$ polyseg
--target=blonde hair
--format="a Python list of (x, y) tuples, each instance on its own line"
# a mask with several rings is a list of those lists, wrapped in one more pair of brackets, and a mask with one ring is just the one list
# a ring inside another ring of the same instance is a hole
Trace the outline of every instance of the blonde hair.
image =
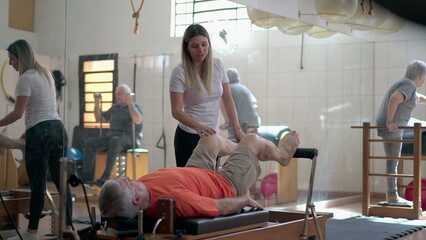
[(54, 89), (54, 81), (52, 76), (48, 70), (37, 63), (32, 49), (28, 42), (22, 39), (16, 41), (9, 45), (7, 51), (14, 56), (15, 56), (19, 64), (18, 71), (20, 76), (28, 70), (33, 69), (40, 73), (41, 75), (45, 76), (45, 81), (50, 89)]
[(182, 46), (182, 52), (181, 56), (182, 60), (182, 65), (184, 69), (185, 74), (187, 87), (193, 87), (196, 92), (201, 92), (201, 86), (198, 80), (196, 70), (192, 61), (191, 55), (188, 50), (188, 44), (191, 38), (197, 36), (201, 35), (207, 38), (209, 45), (208, 53), (203, 63), (202, 70), (203, 68), (203, 76), (200, 76), (201, 80), (209, 94), (211, 92), (212, 84), (212, 50), (210, 38), (208, 33), (206, 29), (202, 26), (198, 24), (192, 24), (186, 29), (183, 37)]

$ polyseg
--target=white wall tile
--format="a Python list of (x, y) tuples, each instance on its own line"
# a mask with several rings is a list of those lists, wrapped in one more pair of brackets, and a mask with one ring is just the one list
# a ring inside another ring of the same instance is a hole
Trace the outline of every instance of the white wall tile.
[(377, 95), (377, 94), (384, 95), (386, 92), (388, 88), (388, 73), (387, 69), (375, 69), (374, 76), (374, 94)]
[(310, 102), (311, 106), (310, 113), (311, 121), (323, 121), (323, 116), (327, 117), (328, 112), (327, 114), (328, 103), (330, 102), (326, 101), (329, 99), (326, 97), (310, 97)]
[(407, 45), (406, 47), (407, 42), (405, 41), (396, 41), (392, 42), (389, 42), (388, 46), (389, 50), (388, 58), (389, 64), (388, 63), (389, 68), (396, 68), (403, 67), (405, 68), (408, 64), (406, 59), (407, 53)]
[(306, 122), (310, 121), (310, 102), (309, 98), (305, 97), (295, 97), (294, 100), (294, 115), (295, 121), (302, 122)]
[(278, 52), (280, 57), (279, 61), (278, 59), (279, 65), (279, 71), (284, 72), (289, 72), (289, 71), (293, 72), (299, 70), (300, 70), (300, 65), (302, 60), (302, 64), (303, 66), (306, 62), (306, 55), (305, 53), (302, 57), (301, 54), (301, 47), (297, 46), (298, 47), (287, 47), (279, 48)]
[(388, 42), (376, 42), (374, 46), (374, 65), (376, 69), (379, 68), (387, 68), (388, 66), (388, 55), (389, 57), (388, 48)]
[(317, 96), (322, 97), (326, 96), (326, 75), (325, 71), (314, 71), (310, 73), (309, 80), (310, 84), (309, 85), (310, 96), (316, 97)]
[(360, 95), (361, 85), (361, 73), (360, 69), (352, 69), (350, 70), (344, 70), (343, 75), (343, 95), (358, 96)]
[(339, 70), (343, 69), (343, 44), (338, 44), (340, 45), (332, 45), (327, 47), (327, 69), (330, 70)]
[(374, 73), (373, 69), (369, 68), (371, 69), (363, 69), (361, 70), (360, 85), (360, 94), (363, 95), (373, 95), (374, 93)]
[(370, 42), (366, 43), (361, 43), (360, 58), (361, 63), (361, 67), (362, 69), (369, 68), (371, 69), (373, 67), (374, 61), (374, 43)]
[(412, 61), (415, 60), (417, 60), (426, 61), (426, 40), (414, 40), (410, 41), (407, 41), (407, 58), (406, 62), (407, 64)]
[(295, 94), (295, 73), (293, 72), (286, 72), (284, 73), (280, 73), (279, 77), (278, 78), (278, 82), (279, 96), (284, 97), (293, 97)]
[(295, 93), (294, 96), (309, 96), (310, 92), (309, 89), (311, 88), (309, 87), (310, 81), (309, 76), (309, 72), (305, 71), (304, 71), (295, 75), (294, 85), (294, 89)]
[(312, 71), (317, 70), (325, 70), (326, 63), (325, 59), (326, 53), (326, 49), (327, 48), (322, 45), (316, 45), (318, 46), (313, 46), (305, 47), (306, 51), (306, 54), (304, 55), (306, 60), (306, 64), (304, 69)]
[(343, 121), (348, 121), (353, 122), (357, 121), (360, 122), (361, 118), (361, 98), (358, 94), (358, 96), (352, 96), (344, 95), (342, 105)]
[(341, 96), (343, 93), (343, 71), (328, 71), (327, 74), (327, 95), (330, 96)]
[(360, 59), (361, 53), (361, 47), (359, 43), (352, 43), (350, 44), (344, 44), (344, 60), (343, 58), (344, 65), (344, 69), (359, 69), (361, 65), (361, 57)]

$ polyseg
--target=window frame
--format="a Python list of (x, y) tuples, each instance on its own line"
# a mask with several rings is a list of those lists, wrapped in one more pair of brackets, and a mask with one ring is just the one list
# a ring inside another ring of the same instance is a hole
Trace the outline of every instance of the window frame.
[[(250, 20), (246, 12), (247, 6), (237, 3), (229, 1), (225, 1), (231, 4), (235, 4), (235, 7), (218, 7), (207, 10), (196, 11), (197, 7), (196, 4), (202, 4), (206, 2), (218, 2), (219, 5), (223, 0), (172, 0), (171, 3), (171, 31), (170, 33), (171, 37), (183, 37), (183, 30), (181, 35), (177, 29), (180, 28), (186, 29), (186, 27), (192, 24), (200, 24), (202, 25), (213, 21), (220, 22), (232, 22), (236, 25), (240, 21), (249, 21), (250, 23), (248, 26), (250, 26), (247, 30), (251, 30), (251, 21)], [(214, 20), (196, 21), (194, 17), (198, 14), (212, 13), (213, 12), (229, 11), (230, 10), (234, 10), (234, 17), (222, 18), (212, 19)], [(178, 6), (185, 4), (192, 4), (192, 11), (188, 10), (188, 11), (177, 12)], [(177, 17), (184, 15), (191, 15), (192, 21), (177, 22)], [(238, 12), (244, 9), (244, 13), (240, 13)]]
[[(113, 76), (111, 77), (113, 78), (111, 83), (112, 85), (112, 92), (111, 90), (112, 98), (112, 105), (115, 101), (115, 96), (114, 92), (118, 84), (118, 53), (113, 53), (111, 54), (87, 55), (83, 55), (79, 57), (79, 113), (80, 111), (79, 118), (79, 123), (81, 127), (86, 129), (94, 127), (86, 127), (84, 117), (85, 113), (89, 113), (94, 111), (86, 111), (86, 104), (91, 102), (85, 100), (85, 94), (86, 96), (85, 87), (86, 84), (85, 79), (85, 75), (93, 73), (107, 73), (111, 72)], [(114, 60), (114, 68), (112, 71), (84, 72), (84, 63), (90, 61), (102, 61), (104, 60)], [(103, 130), (109, 128), (109, 124), (101, 125)]]

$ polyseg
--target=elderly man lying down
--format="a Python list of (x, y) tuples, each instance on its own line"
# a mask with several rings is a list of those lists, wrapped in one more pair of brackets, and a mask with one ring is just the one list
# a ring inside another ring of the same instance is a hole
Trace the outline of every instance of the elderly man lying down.
[[(212, 216), (227, 215), (237, 212), (246, 206), (263, 209), (261, 205), (246, 195), (248, 188), (254, 184), (260, 173), (259, 161), (266, 161), (273, 160), (283, 166), (287, 166), (299, 145), (298, 133), (294, 131), (284, 136), (279, 147), (255, 134), (247, 134), (238, 144), (216, 134), (202, 137), (185, 167), (178, 167), (161, 169), (143, 176), (137, 180), (132, 180), (128, 178), (122, 178), (107, 181), (103, 186), (99, 198), (99, 206), (102, 216), (110, 218), (117, 217), (125, 217), (132, 218), (136, 216), (139, 210), (143, 210), (146, 216), (155, 217), (157, 210), (157, 199), (162, 198), (174, 198), (176, 202), (176, 213), (178, 217)], [(216, 156), (231, 155), (221, 169), (215, 172)]]

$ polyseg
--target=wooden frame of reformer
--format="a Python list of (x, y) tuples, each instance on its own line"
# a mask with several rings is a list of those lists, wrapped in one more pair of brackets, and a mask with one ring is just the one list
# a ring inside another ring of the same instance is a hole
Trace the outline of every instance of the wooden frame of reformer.
[[(285, 235), (285, 239), (292, 240), (300, 239), (303, 229), (305, 213), (296, 211), (272, 210), (269, 213), (269, 218), (268, 222), (236, 228), (198, 235), (185, 235), (181, 237), (177, 237), (169, 234), (157, 234), (153, 237), (151, 233), (145, 233), (145, 238), (153, 239), (168, 239), (189, 240), (208, 239), (235, 240), (258, 239), (282, 239)], [(108, 239), (131, 240), (137, 239), (135, 237), (117, 238), (116, 231), (110, 229), (107, 231), (99, 230), (97, 234), (99, 239)], [(317, 216), (317, 221), (322, 232), (325, 237), (326, 229), (326, 220), (334, 216), (332, 213), (319, 213)], [(307, 235), (310, 237), (317, 235), (314, 219), (311, 216), (309, 219)]]

